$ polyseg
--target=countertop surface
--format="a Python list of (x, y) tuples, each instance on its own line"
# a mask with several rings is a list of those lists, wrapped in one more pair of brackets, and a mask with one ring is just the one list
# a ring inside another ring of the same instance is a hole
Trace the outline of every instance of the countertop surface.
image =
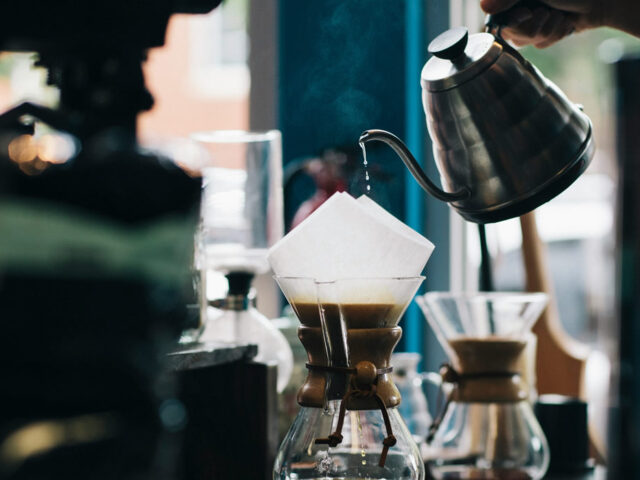
[(167, 368), (172, 371), (178, 371), (215, 366), (240, 361), (249, 361), (257, 355), (257, 345), (253, 344), (234, 344), (213, 342), (203, 343), (194, 342), (179, 345), (171, 352), (167, 356)]

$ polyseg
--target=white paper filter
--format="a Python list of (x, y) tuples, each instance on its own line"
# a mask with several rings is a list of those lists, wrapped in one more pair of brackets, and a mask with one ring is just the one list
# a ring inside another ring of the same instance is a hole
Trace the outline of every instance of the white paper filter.
[(340, 192), (335, 194), (313, 213), (269, 250), (268, 259), (275, 274), (279, 276), (308, 277), (321, 281), (328, 281), (349, 278), (378, 277), (411, 277), (420, 275), (434, 248), (431, 242), (400, 221), (368, 197), (362, 196), (356, 200), (347, 193)]

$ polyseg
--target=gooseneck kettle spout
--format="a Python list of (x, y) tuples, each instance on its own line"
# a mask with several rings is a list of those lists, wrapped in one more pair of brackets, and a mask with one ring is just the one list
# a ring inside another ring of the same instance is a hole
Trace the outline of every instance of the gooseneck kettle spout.
[(371, 129), (363, 132), (359, 139), (359, 144), (362, 146), (368, 142), (373, 141), (380, 141), (390, 146), (401, 159), (415, 179), (424, 190), (439, 200), (446, 202), (452, 202), (464, 199), (469, 197), (471, 193), (468, 187), (464, 187), (458, 191), (451, 193), (445, 192), (432, 182), (420, 166), (406, 145), (395, 135), (387, 131), (378, 129)]

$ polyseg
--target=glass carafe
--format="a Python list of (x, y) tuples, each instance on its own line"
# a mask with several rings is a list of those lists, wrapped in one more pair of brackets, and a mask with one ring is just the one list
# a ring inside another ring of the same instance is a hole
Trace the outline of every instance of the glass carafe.
[[(252, 343), (258, 345), (258, 353), (254, 360), (261, 362), (276, 362), (278, 367), (277, 389), (281, 393), (287, 385), (293, 368), (293, 358), (291, 349), (283, 335), (252, 303), (250, 296), (251, 282), (254, 276), (268, 271), (267, 249), (283, 237), (281, 133), (275, 130), (263, 132), (232, 130), (193, 133), (192, 138), (202, 154), (199, 165), (193, 164), (192, 168), (200, 172), (203, 178), (203, 185), (200, 228), (196, 237), (196, 267), (199, 271), (201, 328), (199, 334), (185, 335), (184, 339), (202, 342), (228, 342), (238, 344)], [(225, 273), (230, 286), (225, 298), (211, 298), (209, 286), (219, 282), (220, 273)]]
[(422, 277), (383, 279), (355, 279), (321, 282), (306, 278), (291, 278), (275, 277), (300, 321), (299, 337), (308, 354), (308, 376), (299, 391), (297, 399), (302, 408), (279, 448), (272, 478), (280, 480), (325, 479), (349, 479), (354, 478), (423, 480), (424, 466), (417, 446), (399, 413), (400, 395), (391, 378), (390, 354), (402, 334), (397, 322), (422, 281)]
[(416, 299), (452, 363), (441, 368), (447, 401), (430, 434), (426, 463), (433, 479), (541, 479), (546, 471), (549, 463), (549, 451), (546, 439), (533, 413), (529, 399), (529, 388), (521, 377), (524, 354), (531, 327), (546, 305), (545, 294), (491, 293), (458, 294), (447, 292), (431, 292)]
[(278, 241), (283, 235), (282, 160), (281, 147), (281, 135), (279, 131), (256, 132), (232, 130), (222, 131), (199, 132), (192, 134), (192, 138), (206, 154), (206, 159), (200, 169), (203, 177), (203, 188), (200, 229), (197, 238), (197, 262), (199, 269), (221, 272), (244, 272), (263, 273), (268, 272), (267, 249)]

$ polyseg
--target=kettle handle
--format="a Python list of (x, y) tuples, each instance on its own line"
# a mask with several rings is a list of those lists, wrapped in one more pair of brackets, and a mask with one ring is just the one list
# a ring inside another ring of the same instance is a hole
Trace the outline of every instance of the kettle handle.
[(520, 0), (507, 10), (496, 14), (487, 15), (485, 22), (485, 31), (493, 34), (497, 42), (509, 53), (518, 60), (520, 64), (535, 76), (538, 76), (538, 73), (531, 63), (521, 55), (519, 51), (506, 41), (502, 36), (502, 28), (507, 26), (510, 14), (515, 8), (526, 7), (532, 10), (540, 6), (552, 8), (538, 0)]
[(552, 8), (538, 0), (518, 0), (512, 7), (505, 11), (488, 15), (485, 20), (485, 25), (489, 31), (493, 27), (500, 28), (507, 25), (510, 17), (511, 12), (515, 9), (522, 7), (525, 7), (531, 10), (542, 7)]
[(444, 191), (434, 184), (427, 176), (404, 143), (395, 135), (387, 131), (376, 129), (363, 131), (359, 139), (359, 143), (364, 149), (364, 144), (371, 141), (380, 141), (390, 146), (404, 163), (421, 187), (430, 194), (441, 201), (447, 202), (451, 202), (468, 198), (471, 194), (470, 188), (464, 187), (457, 192), (449, 193)]

